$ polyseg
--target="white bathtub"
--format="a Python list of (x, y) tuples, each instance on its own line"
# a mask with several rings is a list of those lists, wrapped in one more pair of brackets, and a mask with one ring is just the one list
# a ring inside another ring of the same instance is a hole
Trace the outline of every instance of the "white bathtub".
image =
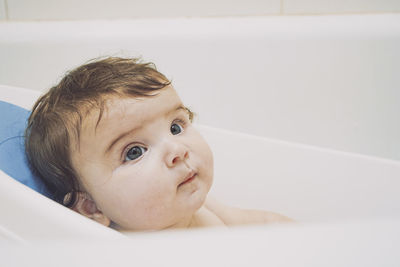
[[(4, 86), (0, 88), (0, 98), (29, 108), (41, 90), (56, 82), (64, 71), (90, 58), (109, 54), (142, 56), (147, 60), (154, 61), (160, 70), (168, 75), (183, 98), (199, 115), (199, 128), (212, 146), (215, 157), (215, 181), (211, 194), (229, 204), (241, 207), (273, 210), (298, 220), (301, 224), (288, 226), (241, 227), (229, 230), (218, 229), (203, 229), (198, 231), (124, 235), (98, 225), (54, 203), (19, 184), (0, 171), (0, 245), (12, 240), (18, 243), (34, 243), (36, 248), (4, 246), (4, 261), (17, 265), (32, 264), (40, 266), (48, 265), (61, 257), (62, 249), (73, 249), (76, 256), (57, 263), (61, 266), (87, 262), (97, 263), (101, 266), (112, 260), (117, 264), (161, 265), (173, 260), (178, 265), (215, 265), (336, 266), (340, 265), (365, 266), (398, 266), (400, 241), (400, 163), (398, 159), (400, 149), (398, 115), (400, 111), (399, 79), (400, 15), (377, 15), (373, 16), (349, 16), (221, 19), (192, 19), (74, 22), (0, 23), (0, 83), (37, 90), (32, 91)], [(48, 241), (70, 241), (50, 247)], [(97, 258), (88, 258), (82, 249), (96, 254)], [(43, 249), (47, 249), (46, 260), (41, 257)], [(28, 256), (17, 257), (22, 252)], [(199, 249), (205, 257), (199, 257)]]

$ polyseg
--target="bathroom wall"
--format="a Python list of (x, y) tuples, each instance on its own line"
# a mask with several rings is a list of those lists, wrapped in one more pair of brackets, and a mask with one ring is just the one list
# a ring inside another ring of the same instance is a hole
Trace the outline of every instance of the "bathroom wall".
[(6, 9), (7, 9), (6, 5), (5, 0), (0, 0), (0, 22), (7, 20), (8, 18), (6, 14)]
[(56, 1), (50, 0), (0, 0), (0, 21), (33, 20), (64, 20), (97, 19), (137, 18), (150, 17), (175, 17), (244, 16), (289, 15), (339, 14), (360, 13), (400, 12), (400, 0), (338, 0), (334, 1), (330, 0), (205, 0), (201, 1), (191, 0), (171, 0), (167, 1), (155, 0), (117, 0), (113, 1), (107, 0), (60, 0)]

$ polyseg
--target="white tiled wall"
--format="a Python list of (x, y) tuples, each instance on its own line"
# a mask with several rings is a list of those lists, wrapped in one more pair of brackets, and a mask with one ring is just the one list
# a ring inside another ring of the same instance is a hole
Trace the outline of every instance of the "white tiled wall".
[(112, 1), (106, 0), (61, 0), (57, 1), (49, 0), (0, 0), (0, 20), (23, 20), (64, 20), (87, 19), (105, 19), (151, 17), (216, 16), (246, 16), (298, 14), (364, 13), (387, 12), (400, 12), (400, 0), (283, 0), (205, 0), (201, 1), (195, 0), (171, 0), (167, 1), (157, 0), (116, 0)]
[(400, 12), (400, 0), (201, 0), (89, 0), (0, 0), (0, 20), (62, 20), (95, 19), (135, 18), (150, 17), (179, 17), (238, 16), (283, 15), (304, 14), (314, 14), (369, 13), (394, 12)]
[(345, 13), (353, 13), (396, 12), (400, 12), (400, 0), (283, 0), (283, 10), (284, 14), (314, 14)]
[(194, 16), (236, 16), (280, 14), (280, 0), (205, 0), (201, 1), (197, 0), (116, 0), (112, 1), (108, 0), (61, 0), (57, 1), (51, 0), (8, 0), (9, 19), (14, 20), (25, 20), (29, 19), (38, 20), (93, 19), (126, 18), (149, 17), (171, 17)]
[(0, 21), (2, 21), (6, 20), (6, 11), (5, 0), (0, 0)]

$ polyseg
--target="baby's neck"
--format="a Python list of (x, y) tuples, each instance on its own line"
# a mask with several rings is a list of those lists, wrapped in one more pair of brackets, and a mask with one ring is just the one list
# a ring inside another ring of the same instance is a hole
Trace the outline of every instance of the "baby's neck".
[(206, 207), (203, 205), (192, 217), (188, 224), (187, 224), (185, 228), (192, 228), (205, 227), (222, 226), (226, 226), (224, 222), (214, 213)]
[[(178, 223), (164, 229), (164, 230), (179, 229), (185, 229), (205, 227), (216, 227), (221, 226), (223, 227), (227, 225), (213, 212), (203, 205), (200, 209), (195, 212), (191, 217), (188, 217), (179, 222)], [(116, 230), (120, 231), (124, 231), (116, 224), (113, 223), (109, 226)]]

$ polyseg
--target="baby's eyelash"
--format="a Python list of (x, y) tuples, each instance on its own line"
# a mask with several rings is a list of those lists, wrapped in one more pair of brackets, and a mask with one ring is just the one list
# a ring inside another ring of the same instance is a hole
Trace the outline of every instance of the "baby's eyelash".
[(188, 122), (184, 120), (178, 118), (174, 120), (173, 120), (172, 124), (177, 123), (184, 127), (186, 126)]
[[(136, 146), (138, 146), (144, 148), (145, 152), (149, 149), (143, 145), (137, 143), (133, 143), (131, 144), (130, 144), (124, 148), (121, 156), (121, 162), (124, 163), (129, 162), (126, 159), (128, 153), (130, 149), (131, 149)], [(136, 161), (135, 159), (134, 161)]]
[(184, 128), (189, 124), (192, 123), (192, 118), (193, 118), (190, 112), (183, 112), (179, 114), (178, 114), (176, 118), (173, 120), (171, 124), (172, 124), (176, 123), (180, 125)]

